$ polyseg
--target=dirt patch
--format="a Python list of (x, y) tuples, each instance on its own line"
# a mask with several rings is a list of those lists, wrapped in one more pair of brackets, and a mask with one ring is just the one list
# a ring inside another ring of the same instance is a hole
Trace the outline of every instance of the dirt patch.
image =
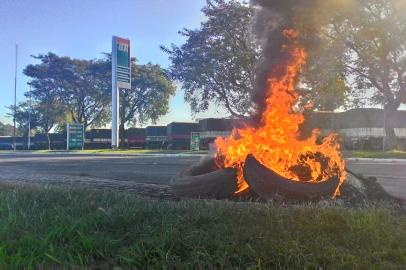
[(379, 184), (376, 177), (366, 177), (361, 174), (359, 174), (347, 169), (348, 174), (348, 178), (341, 188), (342, 194), (339, 199), (342, 200), (346, 204), (355, 206), (362, 205), (371, 204), (388, 203), (393, 204), (401, 209), (406, 210), (406, 204), (405, 200), (393, 196), (386, 192), (384, 188)]

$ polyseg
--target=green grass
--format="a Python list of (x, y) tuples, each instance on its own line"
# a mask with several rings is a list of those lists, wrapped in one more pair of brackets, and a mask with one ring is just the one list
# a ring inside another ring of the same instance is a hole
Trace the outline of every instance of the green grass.
[(347, 209), (336, 206), (303, 205), (299, 206), (277, 206), (268, 204), (189, 200), (171, 201), (141, 198), (125, 192), (119, 193), (110, 191), (36, 186), (23, 187), (2, 184), (0, 188), (0, 269), (51, 267), (64, 267), (68, 268), (80, 266), (112, 269), (113, 267), (154, 269), (161, 268), (172, 269), (176, 268), (197, 269), (221, 268), (262, 269), (385, 269), (406, 267), (406, 216), (396, 212), (389, 207), (371, 207), (360, 209)]
[(170, 153), (177, 154), (175, 153), (194, 154), (206, 154), (209, 152), (207, 151), (198, 151), (194, 152), (187, 150), (167, 150), (147, 149), (125, 149), (119, 150), (105, 149), (97, 149), (93, 150), (75, 150), (70, 152), (79, 153), (97, 153), (104, 154), (102, 153), (111, 154), (132, 154), (153, 153)]
[[(207, 154), (209, 151), (198, 151), (194, 152), (187, 150), (167, 150), (145, 149), (125, 149), (121, 150), (103, 149), (87, 149), (83, 150), (73, 150), (69, 151), (70, 153), (83, 154), (146, 154), (150, 153), (175, 154)], [(41, 154), (60, 153), (66, 151), (60, 150), (36, 150), (32, 151), (22, 150), (18, 150), (17, 153), (30, 153)], [(15, 153), (14, 151), (4, 150), (0, 150), (0, 154), (11, 154)]]
[(69, 152), (75, 153), (94, 154), (140, 154), (145, 153), (156, 152), (156, 150), (142, 149), (128, 149), (122, 150), (102, 149), (87, 149), (85, 150), (72, 150)]
[(351, 153), (352, 157), (361, 158), (385, 158), (402, 159), (406, 159), (406, 151), (401, 151), (396, 150), (392, 151), (383, 152), (375, 151), (355, 151)]
[[(73, 153), (94, 154), (140, 154), (145, 153), (156, 152), (160, 150), (139, 149), (114, 150), (110, 149), (86, 149), (84, 150), (71, 150), (68, 152)], [(19, 153), (27, 153), (44, 154), (57, 153), (66, 152), (68, 151), (60, 150), (36, 150), (32, 151), (20, 150), (16, 152)], [(13, 153), (13, 151), (3, 151), (6, 153)]]

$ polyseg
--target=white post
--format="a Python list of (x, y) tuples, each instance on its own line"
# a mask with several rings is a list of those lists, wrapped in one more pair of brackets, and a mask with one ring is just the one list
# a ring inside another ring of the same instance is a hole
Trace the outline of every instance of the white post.
[(113, 86), (112, 89), (112, 148), (114, 149), (118, 149), (119, 145), (119, 130), (118, 126), (119, 120), (119, 89)]
[(15, 50), (16, 48), (15, 55), (15, 71), (14, 90), (14, 104), (13, 121), (13, 150), (16, 151), (16, 120), (17, 98), (17, 77), (18, 59), (18, 45), (16, 44)]
[(117, 63), (116, 37), (113, 37), (112, 42), (112, 56), (111, 54), (112, 60), (112, 124), (111, 143), (112, 149), (118, 149), (119, 145), (119, 131), (118, 127), (119, 115), (119, 90), (117, 87), (116, 75)]
[(67, 145), (67, 151), (69, 151), (69, 146), (70, 134), (69, 130), (70, 132), (70, 126), (71, 125), (67, 124), (67, 130), (66, 128), (67, 132), (67, 142), (66, 147)]
[(28, 130), (28, 150), (32, 149), (30, 148), (31, 144), (31, 115), (32, 103), (31, 99), (32, 100), (31, 96), (32, 90), (30, 85), (29, 100), (29, 113)]
[(83, 123), (82, 125), (82, 150), (84, 150), (85, 138), (85, 131)]
[(385, 152), (386, 150), (386, 118), (385, 103), (386, 99), (385, 99), (383, 107), (383, 136), (382, 140), (383, 138), (382, 145), (382, 151)]

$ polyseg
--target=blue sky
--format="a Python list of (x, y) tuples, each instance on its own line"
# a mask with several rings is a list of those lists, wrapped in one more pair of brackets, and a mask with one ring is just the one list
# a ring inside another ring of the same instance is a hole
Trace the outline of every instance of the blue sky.
[[(22, 74), (23, 67), (36, 61), (29, 56), (51, 51), (59, 55), (69, 56), (74, 58), (91, 59), (101, 57), (101, 52), (111, 52), (111, 39), (112, 35), (130, 38), (131, 42), (132, 55), (138, 58), (141, 63), (151, 62), (160, 64), (166, 68), (169, 64), (167, 56), (159, 49), (159, 45), (180, 44), (185, 40), (177, 32), (184, 27), (196, 29), (205, 18), (200, 10), (205, 4), (206, 0), (0, 0), (0, 121), (10, 123), (12, 119), (6, 118), (7, 109), (4, 107), (13, 104), (15, 43), (19, 45), (17, 100), (21, 102), (24, 98), (23, 93), (28, 90), (26, 83), (29, 79)], [(165, 124), (172, 121), (192, 121), (189, 106), (184, 103), (182, 90), (178, 88), (177, 94), (171, 101), (171, 112), (161, 119), (160, 123)], [(194, 117), (223, 116), (221, 112), (211, 111)]]

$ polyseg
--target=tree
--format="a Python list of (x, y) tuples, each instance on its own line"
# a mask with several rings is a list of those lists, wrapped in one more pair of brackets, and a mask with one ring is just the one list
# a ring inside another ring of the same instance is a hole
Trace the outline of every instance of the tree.
[[(40, 55), (33, 57), (39, 60), (39, 64), (27, 66), (23, 73), (32, 78), (30, 84), (32, 88), (31, 93), (35, 104), (34, 109), (37, 114), (39, 127), (47, 134), (56, 125), (64, 125), (68, 119), (76, 123), (82, 123), (85, 129), (90, 126), (100, 126), (106, 124), (110, 117), (109, 107), (111, 98), (111, 56), (107, 54), (105, 58), (97, 60), (80, 60), (67, 57), (60, 57), (52, 53), (45, 55)], [(124, 142), (125, 126), (129, 124), (144, 123), (149, 120), (154, 122), (161, 116), (167, 113), (169, 98), (175, 93), (175, 89), (166, 71), (158, 65), (149, 64), (145, 65), (138, 65), (135, 59), (132, 59), (132, 90), (121, 91), (120, 104), (120, 117), (121, 141)]]
[(35, 105), (34, 111), (37, 113), (38, 126), (42, 132), (46, 134), (47, 136), (48, 149), (50, 149), (50, 142), (49, 133), (54, 127), (65, 115), (65, 111), (63, 105), (59, 102), (58, 95), (58, 91), (61, 86), (60, 76), (61, 68), (60, 70), (61, 60), (55, 55), (51, 53), (47, 55), (41, 55), (34, 57), (42, 62), (36, 65), (28, 65), (24, 70), (24, 74), (33, 79), (28, 83), (31, 87), (31, 91), (26, 93), (26, 95), (31, 95)]
[(90, 126), (99, 126), (105, 124), (109, 117), (108, 108), (111, 83), (105, 83), (111, 80), (111, 71), (111, 67), (107, 68), (109, 59), (95, 60), (84, 60), (72, 59), (68, 57), (60, 57), (52, 53), (45, 55), (40, 55), (33, 57), (40, 60), (40, 64), (27, 66), (25, 70), (25, 74), (34, 80), (30, 83), (34, 88), (33, 93), (34, 100), (48, 95), (59, 106), (60, 114), (68, 114), (68, 118), (75, 123), (82, 123), (85, 129)]
[(18, 130), (18, 133), (23, 135), (25, 145), (28, 145), (28, 139), (29, 129), (34, 130), (39, 126), (39, 122), (38, 121), (39, 119), (38, 110), (34, 110), (32, 106), (30, 106), (29, 102), (23, 101), (25, 102), (20, 102), (16, 107), (16, 108), (13, 106), (9, 106), (8, 108), (10, 112), (7, 115), (12, 118), (15, 114), (15, 118)]
[(401, 104), (406, 103), (406, 19), (404, 15), (406, 11), (406, 0), (361, 0), (351, 2), (351, 7), (345, 6), (336, 12), (322, 33), (322, 37), (330, 44), (340, 47), (340, 51), (331, 50), (331, 55), (339, 55), (337, 59), (342, 65), (342, 71), (346, 76), (348, 83), (352, 85), (350, 95), (352, 104), (360, 104), (383, 105), (386, 117), (385, 128), (387, 139), (387, 148), (393, 148), (397, 144), (392, 119)]
[(168, 55), (172, 63), (170, 73), (172, 78), (181, 82), (185, 93), (185, 100), (190, 103), (192, 111), (196, 113), (207, 110), (211, 101), (225, 108), (233, 117), (245, 117), (253, 108), (251, 100), (254, 81), (254, 69), (259, 53), (254, 43), (250, 41), (250, 23), (252, 12), (250, 7), (236, 0), (229, 1), (223, 0), (208, 0), (206, 5), (202, 10), (207, 19), (198, 30), (184, 29), (178, 33), (187, 38), (186, 43), (179, 47), (173, 44), (169, 47), (161, 47)]
[(137, 64), (135, 59), (132, 59), (132, 73), (131, 90), (122, 90), (120, 93), (120, 126), (119, 124), (121, 146), (123, 146), (125, 141), (125, 125), (145, 124), (148, 121), (156, 122), (159, 118), (167, 113), (169, 109), (169, 98), (175, 94), (176, 89), (165, 70), (158, 65), (151, 64), (141, 65)]
[[(15, 111), (15, 117), (19, 133), (24, 137), (26, 144), (27, 142), (29, 126), (30, 126), (31, 130), (38, 130), (42, 133), (46, 134), (47, 140), (48, 149), (51, 149), (50, 143), (49, 133), (63, 117), (59, 108), (58, 104), (42, 103), (37, 102), (29, 106), (29, 102), (25, 101), (18, 104)], [(10, 113), (8, 113), (9, 117), (14, 115), (14, 106), (9, 106)]]
[(85, 129), (90, 126), (102, 126), (109, 120), (109, 107), (111, 86), (111, 65), (106, 68), (109, 62), (107, 59), (87, 61), (87, 60), (67, 59), (68, 71), (72, 73), (68, 76), (60, 79), (63, 83), (63, 87), (59, 87), (58, 96), (68, 112), (73, 122), (83, 124)]
[(312, 104), (312, 110), (333, 111), (341, 107), (345, 107), (348, 101), (348, 95), (351, 89), (347, 82), (345, 76), (344, 67), (340, 60), (342, 49), (336, 44), (329, 44), (327, 40), (323, 39), (320, 39), (318, 46), (308, 50), (308, 58), (307, 63), (304, 69), (301, 82), (303, 87), (299, 89), (301, 94), (301, 100), (302, 104)]
[(13, 126), (9, 124), (4, 124), (0, 122), (0, 136), (13, 136)]

